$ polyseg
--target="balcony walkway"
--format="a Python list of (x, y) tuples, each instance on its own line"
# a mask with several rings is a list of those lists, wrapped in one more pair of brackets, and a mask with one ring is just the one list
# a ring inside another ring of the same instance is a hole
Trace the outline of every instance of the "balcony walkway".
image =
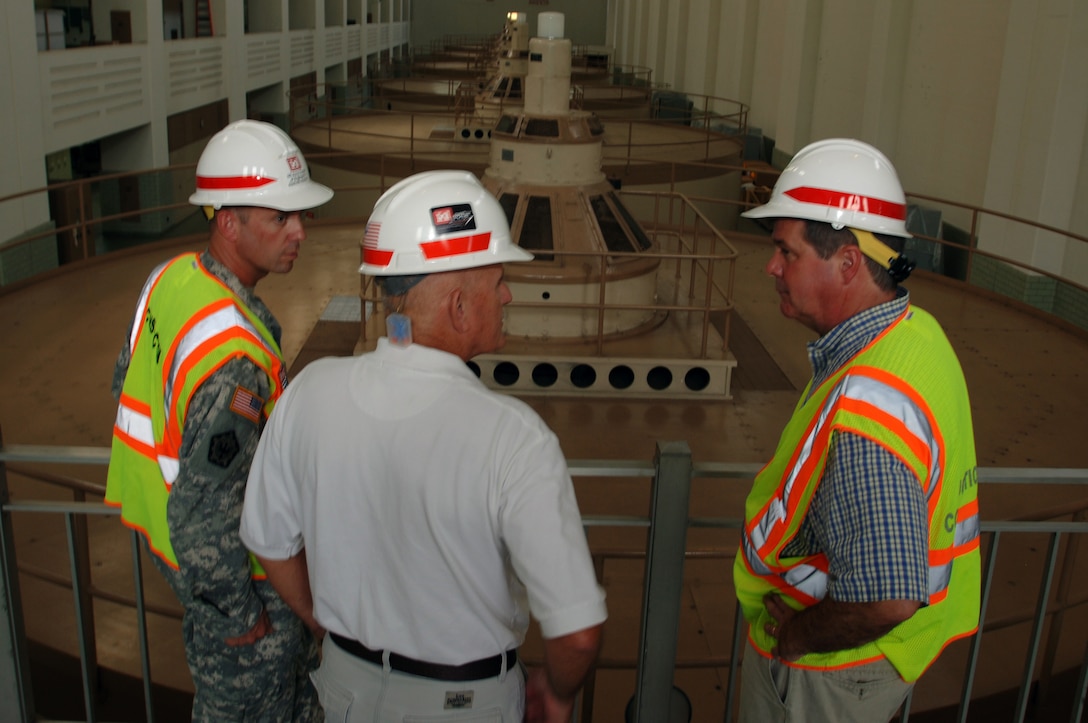
[[(112, 367), (142, 282), (151, 268), (168, 255), (204, 246), (194, 240), (117, 252), (53, 274), (30, 286), (0, 294), (0, 420), (5, 444), (108, 446), (115, 407), (110, 392)], [(739, 361), (732, 402), (543, 398), (526, 399), (558, 433), (566, 456), (576, 459), (651, 459), (656, 440), (687, 440), (696, 462), (765, 462), (809, 372), (804, 344), (812, 334), (780, 316), (772, 284), (761, 271), (771, 248), (757, 236), (729, 235), (741, 254), (737, 269), (732, 349)], [(944, 278), (919, 273), (907, 283), (914, 302), (937, 315), (959, 353), (972, 395), (980, 466), (1088, 468), (1082, 407), (1088, 398), (1088, 336)], [(284, 326), (283, 351), (294, 372), (317, 355), (351, 353), (356, 335), (352, 322), (323, 316), (328, 308), (358, 295), (359, 228), (315, 225), (292, 274), (265, 278), (257, 289)], [(678, 653), (681, 661), (728, 656), (733, 607), (730, 544), (717, 530), (689, 532), (689, 546), (715, 554), (688, 564)], [(604, 574), (611, 609), (602, 661), (617, 665), (599, 672), (594, 719), (621, 721), (635, 674), (621, 664), (636, 660), (642, 560), (610, 558)], [(75, 639), (71, 592), (25, 573), (21, 578), (28, 637), (45, 647), (71, 651)], [(23, 514), (14, 521), (20, 565), (67, 576), (63, 523)], [(131, 593), (127, 540), (115, 518), (90, 520), (92, 567), (95, 586)], [(139, 675), (130, 608), (99, 600), (95, 605), (99, 661), (108, 668)], [(1038, 590), (1034, 578), (1047, 552), (1044, 545), (1024, 547), (999, 567), (991, 613), (999, 615), (1030, 605)], [(150, 615), (154, 682), (183, 691), (191, 690), (176, 619), (163, 615)], [(1060, 504), (1077, 490), (1033, 488), (1029, 498), (1022, 489), (997, 484), (983, 489), (982, 510), (985, 519), (1001, 519)], [(624, 480), (578, 480), (578, 492), (583, 514), (646, 515), (646, 496), (631, 493)], [(722, 721), (727, 668), (680, 668), (675, 681), (693, 700), (696, 721)], [(978, 694), (1018, 684), (1017, 671), (1008, 672), (993, 652), (1018, 646), (1027, 632), (999, 631), (980, 664)], [(693, 486), (693, 511), (701, 516), (739, 517), (745, 490), (738, 486)], [(954, 702), (959, 691), (959, 673), (946, 683), (939, 671), (944, 659), (916, 691), (914, 711)], [(621, 552), (643, 546), (643, 530), (593, 529), (590, 534), (595, 552)], [(12, 499), (72, 499), (67, 492), (11, 474)], [(148, 603), (177, 610), (170, 591), (147, 565)], [(1070, 636), (1057, 655), (1067, 668), (1081, 663), (1085, 635)], [(103, 467), (70, 470), (72, 476), (105, 483)], [(953, 648), (946, 657), (948, 666), (962, 666), (962, 652)], [(539, 658), (539, 643), (530, 639), (525, 657)], [(1080, 575), (1076, 595), (1088, 588), (1088, 575)], [(1085, 625), (1085, 613), (1068, 616)]]

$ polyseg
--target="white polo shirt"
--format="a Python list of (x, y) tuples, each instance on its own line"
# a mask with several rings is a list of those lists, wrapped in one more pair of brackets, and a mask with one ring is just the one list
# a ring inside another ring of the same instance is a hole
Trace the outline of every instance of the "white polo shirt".
[(386, 649), (421, 660), (456, 665), (514, 648), (523, 642), (530, 610), (548, 639), (600, 624), (607, 618), (603, 592), (596, 580), (569, 474), (556, 437), (536, 413), (521, 401), (488, 390), (457, 356), (423, 346), (396, 347), (381, 338), (375, 351), (360, 357), (322, 359), (309, 364), (282, 395), (262, 435), (248, 480), (240, 537), (258, 556), (285, 560), (305, 548), (316, 619), (325, 628), (375, 649)]

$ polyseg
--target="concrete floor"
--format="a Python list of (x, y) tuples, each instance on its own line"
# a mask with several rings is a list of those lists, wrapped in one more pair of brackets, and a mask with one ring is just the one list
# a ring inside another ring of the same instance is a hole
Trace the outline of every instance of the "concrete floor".
[[(109, 446), (115, 407), (109, 388), (114, 360), (144, 277), (163, 257), (204, 245), (192, 240), (121, 251), (62, 270), (32, 285), (0, 292), (0, 426), (6, 444)], [(1088, 468), (1081, 411), (1088, 396), (1088, 338), (1017, 307), (977, 294), (957, 283), (919, 273), (907, 283), (915, 303), (933, 312), (946, 328), (963, 364), (972, 396), (980, 466)], [(651, 460), (657, 440), (687, 440), (696, 462), (764, 462), (809, 373), (804, 344), (812, 334), (780, 316), (772, 285), (761, 270), (771, 248), (757, 237), (731, 237), (740, 252), (734, 300), (744, 329), (769, 356), (777, 372), (738, 382), (730, 402), (597, 399), (535, 397), (527, 399), (557, 432), (569, 459)], [(357, 296), (360, 227), (314, 226), (292, 274), (265, 278), (257, 289), (284, 325), (284, 356), (291, 364), (322, 353), (350, 353), (351, 331), (319, 321), (333, 298)], [(627, 528), (590, 531), (593, 550), (608, 557), (603, 569), (610, 614), (594, 702), (594, 720), (618, 721), (633, 690), (642, 590), (642, 561), (629, 555), (643, 546), (645, 534)], [(687, 563), (678, 658), (683, 666), (728, 658), (734, 605), (730, 573), (736, 535), (712, 530), (691, 530), (688, 547), (707, 556)], [(50, 515), (21, 514), (15, 518), (18, 559), (25, 571), (20, 580), (29, 638), (50, 649), (73, 650), (75, 639), (71, 592), (41, 577), (68, 577), (64, 523)], [(1045, 541), (1030, 540), (998, 567), (991, 616), (1008, 616), (1030, 608), (1038, 587), (1035, 580), (1046, 552)], [(92, 574), (96, 588), (123, 596), (132, 594), (128, 538), (115, 518), (89, 520)], [(98, 658), (105, 668), (138, 675), (133, 610), (100, 598), (95, 604)], [(646, 515), (649, 485), (639, 480), (578, 479), (577, 490), (584, 514)], [(169, 614), (150, 615), (153, 680), (174, 690), (191, 690), (176, 619)], [(1002, 519), (1058, 504), (1081, 493), (1059, 488), (987, 487), (981, 491), (984, 519)], [(985, 642), (978, 689), (987, 692), (1019, 683), (1019, 670), (1002, 655), (1019, 656), (1028, 632), (1023, 624), (993, 633)], [(675, 680), (693, 701), (695, 721), (722, 721), (726, 667), (681, 667)], [(915, 711), (955, 701), (966, 647), (953, 646), (917, 690)], [(695, 480), (692, 515), (739, 517), (745, 490), (742, 485)], [(13, 499), (71, 499), (71, 493), (15, 473), (9, 476)], [(145, 567), (149, 600), (166, 614), (178, 609), (169, 591), (149, 563)], [(1084, 635), (1066, 635), (1058, 660), (1078, 664), (1084, 651)], [(74, 466), (50, 471), (104, 484), (104, 467)], [(524, 657), (539, 657), (539, 643), (531, 637)]]

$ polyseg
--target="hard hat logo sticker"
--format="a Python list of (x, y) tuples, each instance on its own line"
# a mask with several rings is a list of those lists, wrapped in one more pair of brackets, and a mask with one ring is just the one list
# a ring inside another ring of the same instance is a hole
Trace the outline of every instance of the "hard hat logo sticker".
[(286, 160), (288, 167), (291, 171), (296, 171), (301, 169), (302, 167), (301, 161), (300, 161), (298, 156), (289, 156)]
[(440, 234), (476, 229), (473, 210), (470, 204), (459, 204), (451, 206), (431, 208), (432, 221), (436, 231)]

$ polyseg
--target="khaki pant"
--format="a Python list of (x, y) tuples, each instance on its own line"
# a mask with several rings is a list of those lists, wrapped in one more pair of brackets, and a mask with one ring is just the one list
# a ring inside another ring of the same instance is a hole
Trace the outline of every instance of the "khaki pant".
[(888, 661), (882, 660), (864, 665), (834, 670), (816, 671), (789, 667), (780, 660), (764, 657), (749, 642), (743, 658), (739, 723), (887, 723), (901, 706), (913, 685), (904, 681)]
[(321, 666), (311, 675), (328, 723), (422, 723), (426, 721), (455, 721), (459, 723), (521, 723), (524, 715), (525, 691), (525, 677), (520, 664), (503, 675), (475, 681), (440, 681), (392, 671), (388, 667), (364, 661), (346, 652), (326, 636), (323, 644)]

